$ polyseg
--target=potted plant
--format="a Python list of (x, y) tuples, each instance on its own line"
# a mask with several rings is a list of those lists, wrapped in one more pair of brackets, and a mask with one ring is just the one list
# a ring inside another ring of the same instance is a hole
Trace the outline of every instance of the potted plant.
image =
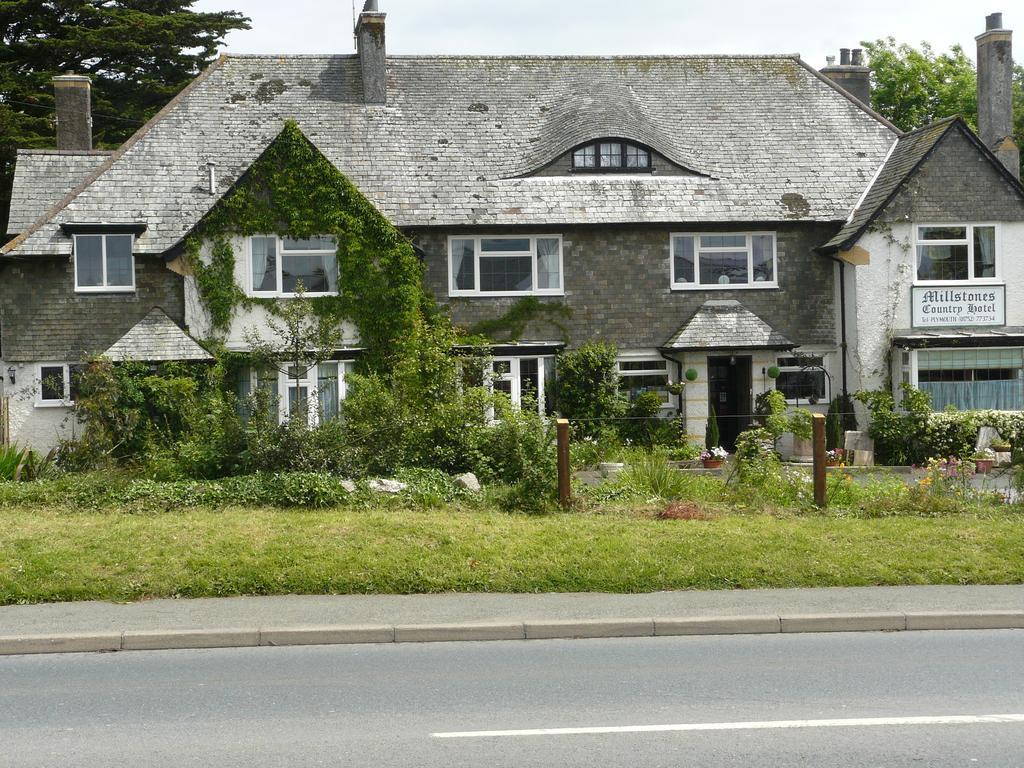
[(827, 466), (831, 466), (834, 467), (843, 465), (845, 458), (845, 450), (841, 448), (835, 448), (826, 451), (826, 460)]
[(703, 451), (700, 456), (703, 463), (704, 468), (709, 469), (716, 469), (721, 467), (728, 455), (724, 448), (720, 446), (714, 446)]
[(972, 459), (975, 465), (975, 471), (980, 474), (988, 474), (991, 470), (995, 461), (995, 453), (989, 449), (975, 453)]

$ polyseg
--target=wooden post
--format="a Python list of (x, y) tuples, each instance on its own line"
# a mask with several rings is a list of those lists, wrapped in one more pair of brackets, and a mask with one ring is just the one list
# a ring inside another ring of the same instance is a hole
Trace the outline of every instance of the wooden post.
[(565, 419), (558, 419), (556, 423), (557, 437), (558, 492), (559, 504), (564, 507), (569, 506), (571, 499), (569, 444), (569, 422)]
[(816, 413), (812, 415), (813, 437), (813, 471), (814, 499), (816, 506), (824, 508), (827, 504), (826, 495), (826, 460), (825, 439), (826, 417), (822, 414)]

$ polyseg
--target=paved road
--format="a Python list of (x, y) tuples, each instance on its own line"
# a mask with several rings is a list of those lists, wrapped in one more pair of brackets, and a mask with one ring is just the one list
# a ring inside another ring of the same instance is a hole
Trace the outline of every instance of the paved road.
[[(1024, 766), (1024, 631), (1002, 631), (717, 637), (238, 649), (0, 658), (0, 765), (5, 766), (489, 766), (888, 766)], [(482, 735), (479, 731), (670, 725), (671, 731)], [(907, 719), (951, 716), (1018, 715), (1017, 722), (940, 723)], [(693, 730), (693, 725), (711, 723), (721, 730)]]

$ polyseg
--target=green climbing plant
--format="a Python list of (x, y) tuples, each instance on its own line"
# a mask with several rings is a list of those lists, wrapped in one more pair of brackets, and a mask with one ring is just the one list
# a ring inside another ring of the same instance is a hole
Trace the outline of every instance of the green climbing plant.
[(568, 344), (569, 336), (567, 327), (562, 320), (570, 317), (572, 313), (569, 307), (559, 302), (541, 302), (537, 297), (523, 297), (514, 303), (505, 314), (499, 317), (480, 321), (468, 329), (471, 334), (493, 339), (499, 335), (508, 340), (517, 340), (521, 338), (528, 324), (535, 320), (545, 320), (560, 331), (562, 341)]
[[(430, 300), (424, 292), (422, 266), (410, 243), (302, 133), (295, 121), (290, 121), (223, 199), (219, 201), (187, 238), (186, 249), (200, 297), (210, 316), (214, 331), (226, 331), (238, 307), (258, 304), (277, 314), (283, 300), (247, 298), (234, 282), (235, 258), (230, 237), (274, 233), (299, 240), (329, 233), (336, 238), (341, 295), (310, 299), (314, 313), (335, 321), (350, 320), (358, 330), (361, 344), (366, 350), (359, 360), (364, 370), (384, 373), (390, 370), (416, 326), (421, 323)], [(207, 264), (201, 257), (203, 242), (212, 242), (211, 259)]]

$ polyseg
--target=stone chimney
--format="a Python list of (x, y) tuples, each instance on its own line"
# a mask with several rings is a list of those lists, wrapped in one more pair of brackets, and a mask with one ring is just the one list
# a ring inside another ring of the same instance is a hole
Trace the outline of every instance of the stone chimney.
[(386, 87), (386, 68), (385, 23), (386, 14), (379, 12), (376, 0), (366, 0), (363, 10), (359, 16), (355, 31), (362, 76), (364, 99), (367, 104), (385, 104), (387, 100)]
[(92, 150), (91, 85), (90, 78), (82, 75), (66, 74), (53, 78), (55, 96), (56, 118), (57, 150)]
[(834, 65), (834, 58), (828, 56), (828, 65), (819, 71), (825, 76), (841, 87), (865, 105), (870, 106), (870, 69), (864, 65), (862, 49), (855, 49), (841, 48), (840, 53), (840, 65)]
[(1002, 28), (1002, 13), (993, 13), (986, 17), (986, 31), (977, 37), (977, 69), (978, 132), (981, 139), (995, 154), (1013, 175), (1019, 178), (1020, 168), (1020, 152), (1012, 137), (1013, 128), (1012, 103), (1013, 70), (1012, 49), (1012, 32)]

